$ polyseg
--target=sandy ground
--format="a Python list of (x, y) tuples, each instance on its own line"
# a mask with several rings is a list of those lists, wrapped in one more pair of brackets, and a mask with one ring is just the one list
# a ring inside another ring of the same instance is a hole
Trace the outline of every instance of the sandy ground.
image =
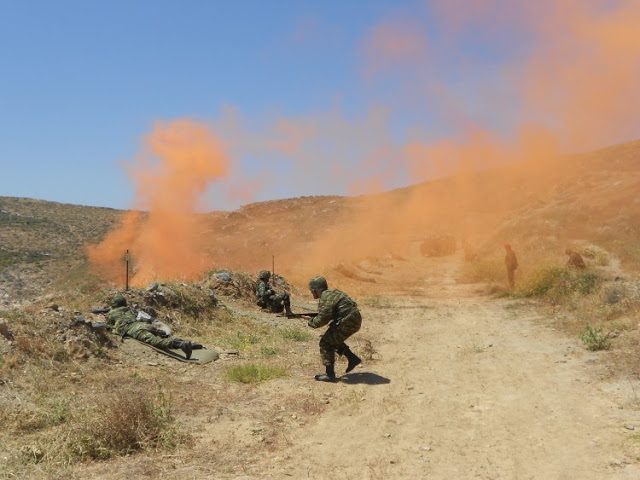
[[(459, 258), (444, 259), (421, 259), (384, 269), (376, 287), (392, 293), (361, 304), (364, 315), (363, 328), (349, 342), (357, 353), (370, 340), (377, 354), (335, 385), (313, 381), (312, 374), (321, 371), (316, 351), (299, 353), (308, 363), (292, 369), (292, 377), (249, 388), (221, 383), (218, 372), (227, 359), (202, 367), (173, 363), (174, 371), (189, 388), (199, 388), (201, 396), (188, 413), (183, 407), (180, 419), (195, 427), (196, 443), (192, 450), (163, 455), (161, 460), (138, 455), (107, 464), (85, 466), (78, 478), (172, 478), (259, 479), (263, 478), (362, 479), (640, 479), (640, 403), (636, 395), (640, 386), (612, 378), (598, 353), (587, 352), (578, 339), (567, 338), (553, 329), (552, 320), (538, 313), (535, 304), (519, 300), (494, 298), (484, 295), (481, 286), (455, 283)], [(323, 406), (316, 412), (286, 409), (294, 397), (311, 399)], [(224, 403), (224, 395), (237, 397), (241, 389), (243, 402)], [(342, 359), (336, 370), (342, 372), (346, 363)]]
[(631, 384), (602, 382), (606, 367), (600, 364), (598, 354), (586, 351), (578, 340), (563, 338), (528, 304), (511, 300), (496, 300), (474, 293), (474, 287), (454, 284), (455, 261), (434, 261), (424, 282), (424, 295), (392, 298), (390, 307), (367, 312), (363, 335), (373, 338), (381, 359), (373, 365), (364, 365), (335, 385), (311, 384), (316, 395), (327, 395), (331, 406), (317, 422), (291, 435), (291, 446), (264, 462), (264, 476), (302, 478), (375, 479), (381, 478), (492, 479), (640, 479), (640, 467), (632, 438), (640, 427), (640, 414)]

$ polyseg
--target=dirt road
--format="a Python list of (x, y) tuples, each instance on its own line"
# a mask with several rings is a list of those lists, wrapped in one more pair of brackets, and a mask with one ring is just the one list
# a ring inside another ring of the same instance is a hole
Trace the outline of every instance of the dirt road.
[(474, 293), (474, 287), (454, 283), (455, 262), (434, 263), (422, 283), (423, 295), (408, 297), (388, 297), (383, 308), (364, 308), (366, 322), (360, 336), (372, 339), (381, 360), (363, 366), (337, 384), (310, 383), (314, 395), (327, 398), (330, 407), (316, 422), (300, 428), (290, 435), (290, 447), (276, 453), (263, 464), (264, 477), (285, 478), (379, 479), (387, 478), (484, 479), (640, 479), (636, 438), (640, 425), (637, 399), (630, 383), (606, 383), (602, 378), (607, 374), (596, 353), (587, 352), (577, 339), (566, 339), (554, 331), (549, 320), (538, 315), (533, 306), (519, 301), (494, 299)]

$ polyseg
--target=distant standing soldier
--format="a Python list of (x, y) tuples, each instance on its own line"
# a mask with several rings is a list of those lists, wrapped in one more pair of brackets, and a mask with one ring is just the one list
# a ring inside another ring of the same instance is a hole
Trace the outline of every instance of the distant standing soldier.
[(569, 248), (565, 249), (565, 254), (569, 257), (566, 265), (580, 269), (585, 269), (586, 265), (581, 255), (577, 252)]
[(272, 289), (269, 283), (271, 273), (267, 270), (262, 270), (258, 276), (258, 280), (256, 284), (256, 301), (257, 305), (264, 309), (266, 309), (273, 313), (279, 313), (285, 310), (286, 315), (289, 316), (293, 315), (290, 306), (290, 296), (285, 292), (278, 294)]
[(506, 251), (505, 260), (505, 264), (507, 271), (508, 281), (510, 289), (513, 289), (515, 286), (515, 271), (518, 267), (518, 262), (517, 257), (515, 253), (512, 249), (510, 243), (505, 243), (504, 247)]
[(314, 375), (317, 381), (336, 382), (335, 367), (335, 353), (346, 356), (348, 362), (346, 373), (350, 372), (361, 363), (361, 359), (353, 353), (344, 341), (360, 329), (362, 318), (356, 303), (346, 294), (338, 290), (329, 289), (325, 278), (318, 276), (311, 279), (309, 287), (314, 299), (319, 299), (317, 316), (308, 319), (308, 325), (313, 328), (319, 328), (331, 322), (328, 328), (321, 338), (319, 343), (321, 358), (326, 370), (324, 374)]
[(186, 358), (190, 359), (193, 349), (202, 348), (201, 344), (195, 344), (172, 336), (168, 336), (163, 332), (152, 325), (150, 321), (140, 320), (135, 310), (127, 306), (126, 298), (123, 295), (119, 294), (114, 296), (110, 303), (111, 309), (106, 316), (107, 322), (111, 327), (113, 332), (119, 335), (131, 337), (155, 347), (164, 350), (175, 348), (181, 349), (184, 353)]

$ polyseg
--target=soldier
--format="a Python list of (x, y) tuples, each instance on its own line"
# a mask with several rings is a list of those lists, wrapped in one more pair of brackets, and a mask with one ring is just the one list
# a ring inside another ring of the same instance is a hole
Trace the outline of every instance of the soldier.
[(507, 271), (508, 281), (510, 289), (513, 289), (515, 285), (515, 271), (518, 267), (518, 261), (515, 252), (511, 249), (511, 245), (507, 242), (504, 246), (505, 250), (506, 250), (505, 263)]
[(346, 373), (350, 372), (361, 363), (361, 359), (353, 353), (344, 341), (361, 328), (361, 315), (356, 303), (346, 294), (338, 290), (329, 289), (325, 278), (318, 276), (309, 281), (309, 287), (314, 299), (319, 299), (317, 316), (308, 319), (308, 325), (313, 328), (319, 328), (331, 322), (328, 328), (322, 336), (319, 344), (321, 357), (326, 370), (324, 374), (315, 375), (315, 379), (319, 381), (332, 382), (336, 381), (335, 369), (334, 365), (336, 352), (347, 357), (348, 362)]
[(574, 267), (578, 269), (585, 269), (586, 265), (581, 255), (577, 252), (576, 252), (569, 248), (565, 249), (565, 254), (569, 256), (567, 266)]
[(138, 316), (135, 310), (127, 306), (126, 298), (123, 295), (119, 294), (114, 296), (110, 303), (111, 308), (106, 316), (107, 322), (111, 327), (113, 332), (123, 337), (127, 336), (134, 338), (157, 348), (165, 350), (171, 348), (176, 348), (181, 349), (184, 353), (186, 358), (190, 359), (193, 349), (202, 348), (200, 344), (193, 344), (189, 341), (166, 335), (166, 333), (158, 329), (151, 324), (151, 320), (138, 320)]
[(287, 316), (292, 316), (293, 314), (290, 307), (290, 296), (285, 292), (278, 294), (272, 289), (269, 283), (271, 273), (267, 270), (262, 270), (258, 276), (258, 281), (256, 284), (256, 301), (257, 305), (264, 309), (268, 310), (273, 313), (281, 313), (284, 309)]

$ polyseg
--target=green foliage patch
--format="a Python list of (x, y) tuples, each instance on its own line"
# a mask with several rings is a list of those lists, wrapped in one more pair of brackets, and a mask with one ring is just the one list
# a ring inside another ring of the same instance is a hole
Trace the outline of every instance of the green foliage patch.
[(545, 296), (557, 300), (568, 297), (575, 294), (583, 295), (587, 295), (594, 292), (598, 285), (599, 277), (596, 273), (588, 271), (577, 270), (570, 268), (553, 265), (545, 265), (533, 271), (523, 279), (522, 284), (518, 289), (518, 295), (525, 297), (534, 297)]
[(603, 333), (603, 327), (599, 327), (595, 328), (588, 324), (587, 324), (584, 329), (579, 335), (580, 338), (586, 346), (588, 350), (593, 351), (605, 350), (610, 348), (610, 333)]

